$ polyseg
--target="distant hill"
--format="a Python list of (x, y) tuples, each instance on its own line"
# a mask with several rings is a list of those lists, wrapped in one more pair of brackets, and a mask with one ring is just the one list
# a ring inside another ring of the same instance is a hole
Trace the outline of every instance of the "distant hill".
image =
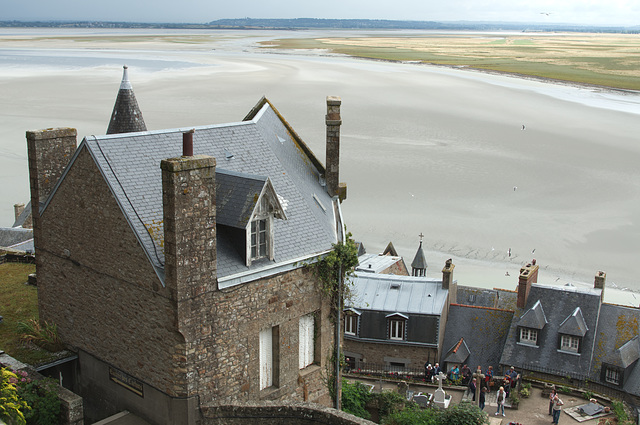
[(462, 21), (452, 22), (420, 21), (377, 20), (367, 19), (323, 19), (309, 18), (275, 19), (244, 18), (240, 19), (220, 19), (203, 24), (195, 23), (155, 23), (133, 22), (83, 21), (0, 21), (0, 27), (35, 27), (80, 28), (155, 28), (178, 29), (269, 29), (292, 30), (315, 29), (357, 29), (380, 30), (388, 29), (399, 30), (464, 30), (487, 31), (505, 30), (518, 31), (558, 31), (581, 32), (636, 33), (640, 33), (640, 26), (628, 27), (610, 27), (586, 26), (571, 24), (527, 23)]

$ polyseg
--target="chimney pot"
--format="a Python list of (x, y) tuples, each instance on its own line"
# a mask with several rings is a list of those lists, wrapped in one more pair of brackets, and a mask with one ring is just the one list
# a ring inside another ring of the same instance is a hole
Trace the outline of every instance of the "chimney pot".
[(183, 156), (188, 157), (193, 156), (193, 135), (196, 129), (192, 129), (188, 131), (183, 133)]

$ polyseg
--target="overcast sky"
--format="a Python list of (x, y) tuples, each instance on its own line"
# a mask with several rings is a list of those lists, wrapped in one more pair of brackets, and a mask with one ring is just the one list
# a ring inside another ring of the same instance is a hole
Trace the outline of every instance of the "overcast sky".
[(296, 0), (247, 0), (243, 1), (205, 0), (115, 0), (108, 1), (75, 0), (0, 0), (0, 20), (88, 20), (193, 23), (204, 23), (223, 18), (300, 18), (352, 18), (406, 20), (539, 22), (580, 24), (606, 26), (640, 26), (640, 1), (636, 0), (414, 0), (383, 1), (379, 0), (330, 0), (318, 1)]

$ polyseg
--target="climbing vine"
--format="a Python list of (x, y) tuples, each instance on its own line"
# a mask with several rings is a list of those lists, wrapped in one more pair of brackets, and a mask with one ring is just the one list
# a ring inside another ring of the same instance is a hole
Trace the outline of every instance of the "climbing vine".
[(348, 232), (345, 243), (341, 242), (333, 245), (333, 250), (321, 260), (312, 265), (312, 270), (321, 283), (323, 294), (330, 299), (330, 316), (333, 323), (335, 323), (339, 305), (344, 306), (343, 301), (350, 299), (351, 294), (349, 277), (353, 275), (354, 270), (358, 263), (358, 250), (355, 241), (351, 238), (352, 234)]

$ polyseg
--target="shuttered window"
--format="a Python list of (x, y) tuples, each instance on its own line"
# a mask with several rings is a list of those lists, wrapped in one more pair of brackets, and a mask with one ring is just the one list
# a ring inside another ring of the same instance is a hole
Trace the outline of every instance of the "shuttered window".
[(260, 332), (259, 337), (259, 341), (260, 351), (259, 355), (260, 365), (260, 389), (264, 389), (273, 385), (273, 331), (271, 327)]
[(314, 362), (314, 314), (310, 314), (301, 317), (299, 323), (299, 367), (301, 370)]

